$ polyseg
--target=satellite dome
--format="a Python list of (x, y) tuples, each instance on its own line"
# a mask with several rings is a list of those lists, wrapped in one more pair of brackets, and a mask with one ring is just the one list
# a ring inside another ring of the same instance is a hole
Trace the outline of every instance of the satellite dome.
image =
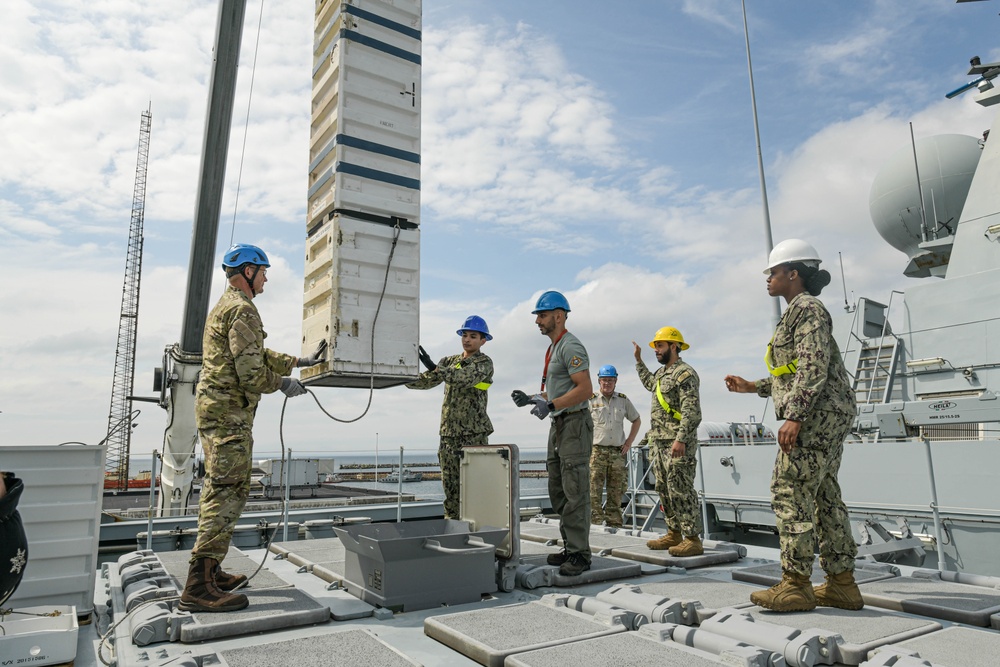
[[(947, 134), (918, 139), (916, 143), (917, 162), (928, 230), (938, 230), (936, 238), (944, 238), (955, 233), (982, 150), (978, 139), (965, 135)], [(918, 244), (922, 241), (920, 204), (912, 146), (908, 145), (893, 154), (874, 179), (869, 198), (870, 215), (879, 234), (892, 246), (905, 253), (912, 259), (921, 252)]]

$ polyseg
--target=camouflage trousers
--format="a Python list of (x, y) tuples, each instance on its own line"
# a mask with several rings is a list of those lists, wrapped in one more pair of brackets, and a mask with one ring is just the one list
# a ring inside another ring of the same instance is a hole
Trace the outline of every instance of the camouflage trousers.
[(847, 510), (843, 501), (838, 476), (843, 450), (843, 443), (853, 419), (853, 415), (824, 411), (817, 411), (802, 423), (797, 444), (788, 455), (778, 449), (771, 484), (772, 503), (779, 533), (782, 569), (805, 576), (811, 575), (815, 549), (818, 542), (821, 568), (832, 575), (853, 569), (857, 550), (852, 534)]
[(656, 480), (655, 489), (659, 495), (664, 512), (664, 520), (669, 530), (677, 530), (686, 536), (700, 535), (704, 529), (698, 495), (694, 487), (694, 482), (697, 466), (697, 446), (687, 446), (684, 456), (677, 458), (670, 457), (673, 440), (657, 440), (651, 439), (649, 443), (650, 451), (650, 464), (653, 469)]
[(553, 510), (560, 516), (560, 532), (566, 551), (571, 554), (578, 553), (590, 561), (591, 553), (589, 544), (590, 482), (589, 463), (593, 440), (593, 423), (589, 410), (586, 409), (552, 418), (549, 433), (546, 464), (548, 479), (548, 491)]
[(459, 499), (460, 495), (460, 479), (461, 451), (464, 446), (488, 445), (488, 434), (482, 433), (459, 437), (453, 436), (441, 436), (438, 456), (441, 472), (441, 477), (444, 493), (444, 519), (460, 519)]
[(199, 502), (198, 536), (190, 559), (212, 558), (221, 562), (227, 554), (234, 529), (249, 496), (252, 465), (251, 461), (253, 442), (250, 430), (233, 432), (232, 428), (210, 428), (198, 430), (205, 458), (205, 476)]
[[(626, 457), (622, 455), (620, 447), (608, 446), (594, 446), (590, 460), (591, 523), (599, 525), (605, 521), (610, 527), (622, 527), (621, 500), (626, 490), (627, 483), (626, 474)], [(602, 498), (607, 487), (607, 499), (602, 508)]]

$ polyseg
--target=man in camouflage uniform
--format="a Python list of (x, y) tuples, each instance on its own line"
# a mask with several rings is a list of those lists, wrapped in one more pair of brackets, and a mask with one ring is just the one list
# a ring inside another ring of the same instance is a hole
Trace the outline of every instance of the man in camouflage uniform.
[[(599, 393), (591, 395), (589, 406), (594, 426), (594, 446), (590, 461), (591, 479), (591, 523), (601, 525), (604, 521), (609, 527), (622, 528), (621, 499), (627, 487), (626, 470), (626, 457), (641, 426), (641, 419), (633, 404), (623, 393), (615, 392), (618, 374), (615, 366), (605, 365), (598, 370)], [(626, 438), (622, 423), (626, 419), (631, 422), (630, 432)], [(606, 485), (607, 501), (601, 506)]]
[(439, 460), (444, 491), (444, 515), (446, 519), (461, 519), (459, 506), (461, 450), (465, 446), (487, 445), (493, 426), (487, 413), (488, 389), (492, 383), (494, 370), (492, 360), (479, 350), (491, 337), (485, 319), (474, 315), (467, 318), (462, 328), (456, 332), (461, 338), (463, 353), (442, 358), (436, 365), (421, 345), (418, 356), (427, 369), (419, 379), (406, 385), (409, 389), (430, 389), (444, 382), (445, 387), (441, 413)]
[(578, 576), (591, 567), (590, 530), (589, 463), (593, 441), (593, 424), (588, 407), (588, 397), (592, 395), (592, 382), (589, 373), (589, 357), (581, 341), (566, 329), (566, 321), (570, 308), (565, 296), (556, 291), (546, 291), (539, 298), (533, 311), (540, 333), (551, 340), (545, 359), (540, 393), (530, 396), (520, 390), (512, 391), (512, 398), (518, 407), (532, 405), (531, 414), (540, 419), (550, 416), (546, 463), (549, 497), (553, 509), (559, 516), (563, 550), (547, 557), (548, 565), (558, 565), (563, 576)]
[[(856, 548), (837, 476), (843, 451), (843, 444), (855, 416), (854, 396), (838, 347), (832, 335), (832, 318), (817, 296), (830, 280), (829, 272), (818, 270), (820, 260), (813, 246), (794, 238), (774, 246), (766, 271), (769, 295), (783, 297), (788, 305), (773, 334), (765, 359), (770, 375), (753, 383), (732, 374), (724, 379), (729, 390), (772, 397), (777, 419), (785, 420), (778, 433), (779, 448), (771, 481), (772, 507), (775, 513), (781, 548), (782, 581), (771, 589), (752, 593), (751, 602), (776, 611), (808, 611), (819, 605), (855, 610), (863, 608), (863, 600), (853, 576)], [(813, 589), (810, 581), (817, 540), (820, 553), (820, 565), (826, 573), (826, 583)]]
[(655, 488), (660, 497), (668, 533), (663, 537), (647, 542), (648, 548), (656, 550), (667, 549), (672, 556), (683, 557), (702, 555), (703, 547), (700, 536), (703, 526), (698, 497), (694, 484), (697, 462), (697, 430), (702, 418), (699, 393), (700, 381), (694, 369), (680, 358), (679, 352), (689, 348), (679, 331), (672, 327), (663, 327), (657, 331), (653, 341), (649, 342), (662, 366), (654, 373), (650, 372), (641, 358), (641, 347), (633, 341), (637, 372), (644, 387), (652, 392), (651, 427), (647, 435), (650, 452), (650, 462), (656, 478)]
[(227, 274), (229, 286), (208, 316), (204, 329), (202, 369), (195, 396), (195, 418), (205, 458), (205, 476), (199, 502), (198, 536), (192, 553), (190, 569), (179, 607), (186, 611), (231, 611), (245, 608), (249, 602), (245, 595), (230, 592), (247, 582), (247, 576), (230, 574), (221, 570), (220, 564), (227, 554), (232, 533), (249, 495), (254, 417), (261, 394), (281, 390), (288, 396), (302, 395), (306, 390), (298, 380), (288, 377), (293, 368), (310, 366), (321, 361), (326, 349), (324, 344), (312, 356), (301, 359), (269, 350), (262, 345), (266, 336), (253, 298), (263, 292), (269, 262), (264, 252), (255, 246), (237, 243), (224, 255), (223, 266)]

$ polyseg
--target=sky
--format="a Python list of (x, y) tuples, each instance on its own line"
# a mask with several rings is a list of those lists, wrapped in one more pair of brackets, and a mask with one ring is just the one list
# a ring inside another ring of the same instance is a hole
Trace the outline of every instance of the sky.
[[(509, 401), (511, 389), (535, 390), (548, 341), (539, 334), (530, 311), (542, 290), (560, 289), (571, 303), (568, 327), (588, 348), (592, 369), (611, 363), (620, 371), (619, 385), (648, 421), (651, 397), (636, 380), (632, 341), (640, 342), (647, 365), (657, 364), (647, 344), (660, 326), (677, 326), (692, 347), (682, 357), (699, 372), (706, 421), (762, 421), (775, 425), (771, 406), (755, 396), (727, 394), (722, 379), (727, 373), (760, 378), (774, 311), (761, 273), (767, 257), (741, 7), (735, 0), (528, 1), (426, 0), (423, 4), (420, 342), (435, 359), (461, 350), (455, 331), (470, 313), (484, 316), (495, 338), (483, 348), (497, 368), (489, 399), (495, 442), (543, 450), (548, 427)], [(141, 112), (152, 110), (134, 394), (151, 397), (153, 372), (166, 348), (179, 340), (217, 9), (215, 1), (6, 0), (0, 36), (0, 444), (98, 443), (107, 432)], [(908, 258), (882, 241), (869, 219), (868, 200), (872, 180), (892, 153), (909, 147), (909, 122), (917, 138), (952, 132), (979, 137), (993, 118), (967, 95), (948, 101), (943, 95), (966, 82), (969, 57), (1000, 61), (996, 38), (999, 4), (933, 0), (859, 0), (847, 3), (746, 0), (761, 144), (773, 239), (802, 238), (815, 245), (835, 279), (821, 296), (836, 319), (845, 317), (840, 258), (849, 301), (864, 295), (883, 302), (915, 281), (901, 275)], [(256, 299), (272, 349), (300, 354), (313, 22), (313, 3), (248, 0), (217, 254), (234, 240), (264, 247), (272, 263), (265, 292)], [(435, 452), (442, 390), (413, 391), (397, 387), (376, 391), (366, 417), (349, 426), (330, 421), (307, 396), (284, 402), (281, 393), (264, 397), (255, 424), (256, 452), (276, 453), (281, 440), (298, 455), (327, 456), (373, 452)], [(133, 456), (161, 448), (167, 413), (152, 403), (141, 403), (132, 438)], [(334, 416), (350, 420), (364, 412), (368, 390), (316, 388), (316, 397)], [(224, 289), (219, 271), (210, 302)]]

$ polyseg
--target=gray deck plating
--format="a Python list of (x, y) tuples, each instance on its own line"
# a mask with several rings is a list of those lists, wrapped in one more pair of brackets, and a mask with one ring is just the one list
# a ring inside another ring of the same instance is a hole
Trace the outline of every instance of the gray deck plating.
[(657, 641), (640, 633), (631, 633), (606, 636), (512, 655), (504, 662), (505, 667), (564, 667), (568, 665), (652, 665), (668, 667), (717, 667), (720, 662), (696, 654), (677, 643)]
[(921, 657), (934, 663), (951, 667), (996, 667), (1000, 653), (1000, 636), (995, 632), (959, 627), (951, 627), (946, 629), (902, 642), (897, 647), (916, 651)]
[(189, 643), (275, 630), (292, 627), (326, 622), (330, 620), (330, 610), (296, 588), (289, 586), (284, 588), (263, 590), (246, 589), (245, 593), (250, 600), (250, 606), (244, 610), (225, 613), (193, 613), (194, 622), (183, 626), (179, 637), (181, 642)]
[(984, 587), (950, 582), (921, 577), (900, 577), (887, 580), (866, 583), (861, 589), (865, 604), (982, 627), (991, 627), (991, 616), (1000, 612), (1000, 591)]
[[(732, 570), (732, 579), (757, 584), (769, 587), (779, 583), (782, 578), (782, 571), (779, 563), (770, 563)], [(899, 575), (899, 569), (891, 565), (876, 563), (869, 564), (862, 561), (857, 561), (854, 578), (858, 584), (892, 578)], [(825, 572), (814, 561), (811, 579), (814, 584), (822, 584), (825, 580)]]
[(717, 609), (729, 607), (741, 607), (750, 606), (749, 595), (757, 588), (738, 583), (729, 582), (700, 576), (680, 576), (666, 581), (649, 582), (639, 581), (638, 586), (643, 593), (687, 600), (700, 601), (705, 609)]
[(412, 660), (378, 638), (370, 631), (363, 629), (341, 631), (324, 635), (221, 651), (221, 655), (230, 667), (272, 667), (276, 665), (294, 665), (298, 667), (352, 667), (361, 664), (371, 667), (420, 667), (421, 663)]
[(490, 609), (480, 609), (428, 618), (424, 622), (424, 633), (487, 667), (502, 667), (507, 656), (512, 654), (605, 635), (625, 632), (626, 628), (620, 624), (600, 622), (584, 615), (538, 602), (531, 602)]

